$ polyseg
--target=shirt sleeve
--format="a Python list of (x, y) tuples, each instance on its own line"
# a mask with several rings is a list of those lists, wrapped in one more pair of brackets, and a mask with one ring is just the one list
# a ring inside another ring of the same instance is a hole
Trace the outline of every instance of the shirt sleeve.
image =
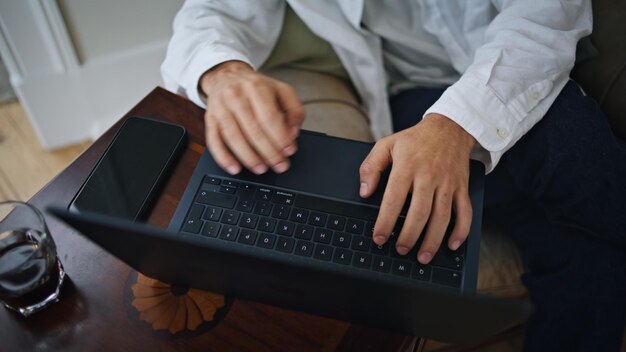
[(493, 170), (504, 153), (508, 150), (543, 117), (569, 79), (569, 73), (574, 64), (576, 45), (579, 39), (591, 32), (592, 22), (591, 5), (589, 0), (571, 1), (559, 1), (553, 0), (535, 1), (504, 0), (495, 2), (498, 13), (486, 29), (482, 44), (476, 49), (473, 60), (457, 82), (448, 88), (441, 97), (425, 114), (438, 113), (446, 116), (456, 122), (475, 138), (481, 147), (474, 150), (472, 157), (483, 162), (488, 173)]
[(256, 69), (267, 59), (280, 33), (285, 5), (282, 1), (228, 0), (219, 1), (197, 0), (187, 0), (174, 19), (173, 35), (168, 46), (165, 59), (160, 68), (165, 88), (177, 94), (185, 96), (201, 107), (206, 106), (198, 91), (199, 80), (206, 71), (223, 62), (231, 60), (243, 61)]

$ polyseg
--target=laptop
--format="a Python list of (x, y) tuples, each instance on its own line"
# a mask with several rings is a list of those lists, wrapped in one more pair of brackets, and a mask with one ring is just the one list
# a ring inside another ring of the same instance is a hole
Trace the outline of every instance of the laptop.
[(379, 247), (372, 242), (372, 231), (388, 175), (384, 174), (376, 193), (366, 200), (359, 197), (359, 166), (373, 145), (303, 130), (298, 140), (298, 153), (291, 157), (291, 168), (283, 174), (268, 173), (260, 176), (246, 171), (233, 177), (221, 170), (205, 150), (186, 188), (167, 230), (95, 213), (73, 213), (63, 209), (50, 209), (53, 213), (109, 252), (145, 275), (173, 284), (181, 284), (360, 324), (453, 343), (472, 343), (525, 322), (532, 310), (527, 301), (480, 296), (475, 293), (476, 287), (481, 227), (484, 169), (480, 163), (471, 161), (469, 190), (474, 213), (468, 241), (455, 252), (446, 247), (446, 239), (431, 263), (425, 266), (417, 262), (416, 253), (420, 243), (406, 256), (396, 254), (394, 243), (404, 218), (403, 212), (388, 243)]

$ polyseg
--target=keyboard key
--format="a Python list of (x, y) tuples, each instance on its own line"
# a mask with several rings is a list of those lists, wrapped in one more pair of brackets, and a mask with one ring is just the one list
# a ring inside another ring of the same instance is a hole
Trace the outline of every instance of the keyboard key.
[(202, 226), (202, 222), (200, 218), (204, 210), (204, 206), (198, 204), (194, 204), (191, 208), (187, 217), (186, 221), (184, 222), (182, 230), (186, 232), (197, 234), (199, 233)]
[(203, 179), (203, 183), (213, 184), (215, 185), (219, 185), (221, 182), (221, 180), (217, 178), (208, 176), (205, 176)]
[[(431, 263), (433, 265), (455, 270), (462, 270), (464, 261), (462, 256), (453, 252), (442, 249), (436, 254)], [(446, 245), (445, 243), (442, 245)]]
[(361, 219), (370, 221), (374, 221), (376, 219), (378, 212), (378, 208), (373, 206), (361, 205), (352, 204), (303, 194), (298, 194), (295, 205), (298, 207), (314, 211), (336, 214), (341, 216)]
[(411, 262), (404, 260), (393, 260), (392, 273), (395, 275), (406, 277), (409, 277), (411, 270), (411, 266), (412, 266)]
[(276, 231), (277, 234), (285, 236), (292, 236), (295, 228), (295, 224), (284, 220), (280, 220), (278, 224), (278, 227)]
[(230, 210), (225, 210), (221, 220), (221, 223), (232, 225), (234, 225), (238, 223), (240, 213)]
[(311, 212), (308, 223), (312, 225), (320, 227), (324, 227), (326, 225), (327, 215), (322, 213), (315, 212)]
[(276, 204), (272, 212), (272, 217), (280, 219), (288, 219), (291, 208), (290, 206)]
[(244, 212), (252, 212), (254, 204), (254, 200), (241, 198), (240, 199), (236, 207), (236, 210)]
[(291, 216), (290, 220), (295, 222), (302, 223), (306, 223), (306, 222), (308, 218), (309, 211), (303, 209), (295, 208), (291, 211)]
[(277, 244), (276, 249), (279, 251), (287, 253), (291, 253), (294, 247), (295, 241), (294, 239), (290, 238), (283, 237), (279, 237), (277, 241)]
[(272, 206), (272, 204), (268, 202), (261, 201), (257, 201), (255, 205), (254, 212), (255, 214), (265, 216), (269, 216), (271, 212)]
[(374, 222), (368, 222), (366, 225), (364, 233), (364, 235), (369, 237), (372, 238), (373, 238), (373, 236), (375, 224)]
[(352, 265), (359, 268), (368, 269), (370, 268), (372, 261), (372, 256), (368, 254), (362, 253), (355, 253), (354, 258), (352, 262)]
[(313, 254), (314, 245), (312, 242), (304, 241), (298, 241), (295, 247), (295, 251), (294, 254), (302, 256), (309, 257)]
[(306, 225), (298, 224), (295, 231), (295, 237), (300, 239), (311, 240), (314, 231), (314, 227)]
[(186, 220), (182, 229), (182, 231), (190, 233), (198, 234), (202, 226), (202, 221), (203, 220), (190, 218)]
[(257, 215), (248, 214), (244, 214), (239, 222), (239, 226), (250, 229), (254, 229), (257, 225), (258, 217)]
[(461, 279), (462, 277), (460, 272), (443, 269), (442, 268), (434, 267), (432, 270), (432, 282), (444, 285), (453, 287), (457, 287), (457, 288), (461, 286)]
[(346, 231), (351, 233), (358, 234), (363, 234), (365, 224), (363, 221), (354, 219), (348, 219), (347, 222)]
[(294, 203), (295, 195), (292, 193), (280, 191), (276, 191), (272, 198), (272, 202), (275, 203), (283, 205), (292, 206), (293, 206)]
[(345, 218), (333, 215), (330, 215), (329, 218), (327, 226), (331, 229), (341, 231), (343, 231), (345, 224), (346, 220)]
[(349, 250), (340, 248), (337, 248), (334, 254), (333, 261), (340, 264), (349, 265), (351, 264), (351, 260), (353, 255), (353, 252)]
[(238, 242), (250, 245), (254, 245), (255, 242), (258, 234), (256, 231), (251, 230), (247, 229), (243, 229), (240, 234), (239, 237)]
[(388, 257), (379, 256), (375, 256), (373, 260), (373, 270), (376, 271), (385, 273), (389, 273), (392, 265), (392, 259)]
[(274, 232), (276, 225), (277, 221), (274, 219), (267, 217), (262, 217), (259, 222), (257, 229), (261, 231), (270, 232)]
[(237, 188), (239, 183), (235, 181), (229, 180), (224, 180), (223, 182), (222, 180), (222, 185), (227, 186), (233, 188)]
[(252, 205), (255, 201), (255, 196), (254, 198), (255, 193), (254, 191), (250, 191), (239, 188), (238, 188), (235, 194), (237, 196), (241, 199), (251, 201)]
[(389, 248), (390, 246), (388, 242), (384, 243), (386, 244), (381, 245), (377, 245), (373, 243), (372, 242), (372, 246), (371, 250), (372, 254), (383, 256), (387, 256), (389, 253)]
[(339, 232), (335, 232), (333, 238), (333, 245), (337, 247), (348, 248), (350, 247), (351, 238), (352, 236), (346, 233)]
[(269, 249), (273, 249), (276, 241), (277, 236), (272, 234), (266, 233), (261, 233), (258, 240), (257, 245), (259, 247)]
[(227, 186), (221, 185), (219, 191), (219, 192), (223, 193), (234, 194), (236, 192), (236, 188), (231, 187)]
[(273, 190), (269, 188), (263, 187), (259, 187), (256, 191), (256, 196), (255, 196), (257, 200), (266, 201), (270, 201), (272, 197), (273, 193)]
[(320, 260), (329, 261), (332, 259), (333, 247), (320, 244), (319, 244), (315, 247), (313, 257)]
[(414, 265), (412, 273), (412, 278), (424, 281), (430, 281), (431, 273), (432, 269), (430, 265), (425, 266), (418, 263), (419, 264), (414, 264)]
[(352, 241), (352, 249), (365, 252), (369, 252), (371, 244), (373, 243), (371, 239), (369, 238), (358, 236), (360, 237), (354, 237)]
[(256, 186), (246, 183), (240, 183), (239, 185), (239, 189), (249, 191), (254, 191), (256, 190)]
[(192, 218), (195, 219), (199, 219), (203, 213), (205, 207), (199, 204), (193, 204), (188, 214), (188, 219)]
[(313, 240), (316, 242), (318, 242), (326, 244), (330, 244), (330, 243), (332, 239), (332, 231), (322, 228), (316, 228)]
[(404, 218), (398, 218), (398, 219), (390, 235), (391, 236), (397, 238), (399, 235), (404, 224)]
[(213, 222), (206, 222), (202, 230), (202, 235), (208, 237), (217, 237), (218, 234), (221, 226), (219, 223)]
[(237, 235), (239, 230), (237, 227), (228, 225), (224, 225), (220, 233), (219, 238), (225, 240), (231, 241), (235, 241)]
[(212, 192), (204, 190), (201, 190), (198, 194), (196, 198), (196, 202), (208, 205), (211, 205), (223, 208), (232, 209), (234, 206), (236, 201), (236, 197), (232, 195), (224, 193)]
[(204, 212), (203, 218), (204, 220), (215, 221), (219, 221), (219, 219), (222, 213), (222, 209), (210, 206), (208, 206)]

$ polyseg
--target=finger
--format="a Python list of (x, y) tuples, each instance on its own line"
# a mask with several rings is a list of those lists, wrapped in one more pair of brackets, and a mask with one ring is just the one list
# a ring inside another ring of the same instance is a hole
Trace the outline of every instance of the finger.
[(418, 187), (414, 186), (414, 190), (411, 201), (403, 227), (396, 243), (396, 249), (399, 254), (404, 255), (408, 253), (415, 245), (419, 238), (430, 216), (433, 202), (434, 188), (429, 184), (424, 184)]
[(384, 244), (388, 239), (406, 200), (409, 189), (411, 186), (412, 179), (411, 175), (401, 168), (397, 167), (392, 169), (388, 183), (384, 193), (379, 212), (374, 228), (373, 241), (378, 245)]
[(281, 82), (278, 82), (277, 87), (278, 94), (277, 98), (280, 105), (285, 113), (285, 119), (289, 129), (289, 132), (294, 139), (298, 136), (300, 128), (304, 120), (305, 115), (305, 111), (301, 102), (294, 89), (290, 86)]
[(425, 265), (430, 262), (440, 246), (449, 223), (451, 214), (452, 196), (451, 192), (444, 188), (439, 188), (435, 191), (432, 212), (429, 221), (423, 242), (419, 250), (417, 258), (420, 263)]
[(263, 161), (253, 149), (245, 138), (237, 122), (230, 112), (224, 110), (219, 114), (218, 121), (219, 132), (225, 144), (241, 163), (248, 169), (252, 171), (260, 165), (264, 165)]
[(257, 174), (261, 174), (267, 171), (267, 165), (273, 168), (275, 172), (280, 173), (286, 171), (289, 167), (289, 161), (285, 159), (281, 153), (272, 143), (258, 122), (254, 117), (253, 112), (248, 102), (244, 100), (238, 100), (231, 103), (232, 114), (234, 115), (242, 129), (247, 140), (261, 157), (265, 162), (255, 167), (252, 171)]
[(392, 162), (391, 151), (386, 140), (383, 139), (376, 143), (368, 155), (364, 160), (359, 168), (360, 180), (360, 196), (364, 198), (368, 197), (373, 194), (377, 187), (382, 173)]
[(264, 131), (270, 138), (275, 147), (279, 150), (286, 156), (291, 156), (296, 151), (295, 140), (291, 135), (288, 130), (287, 124), (282, 113), (278, 108), (277, 99), (274, 92), (265, 87), (261, 87), (251, 92), (250, 92), (252, 108)]
[(449, 248), (456, 251), (467, 238), (469, 234), (471, 226), (473, 212), (470, 198), (467, 190), (459, 190), (455, 193), (454, 200), (454, 205), (456, 217), (455, 225), (448, 242)]
[(238, 174), (241, 170), (241, 166), (225, 145), (222, 139), (215, 119), (207, 115), (205, 118), (206, 132), (205, 131), (207, 147), (210, 153), (218, 166), (225, 170), (232, 175)]

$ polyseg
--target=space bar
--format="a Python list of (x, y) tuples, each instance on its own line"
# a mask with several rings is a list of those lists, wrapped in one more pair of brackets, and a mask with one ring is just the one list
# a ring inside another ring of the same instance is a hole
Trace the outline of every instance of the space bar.
[(358, 218), (370, 221), (375, 221), (378, 213), (378, 208), (341, 202), (327, 199), (310, 196), (302, 194), (298, 194), (295, 203), (296, 206), (302, 208), (349, 217)]

